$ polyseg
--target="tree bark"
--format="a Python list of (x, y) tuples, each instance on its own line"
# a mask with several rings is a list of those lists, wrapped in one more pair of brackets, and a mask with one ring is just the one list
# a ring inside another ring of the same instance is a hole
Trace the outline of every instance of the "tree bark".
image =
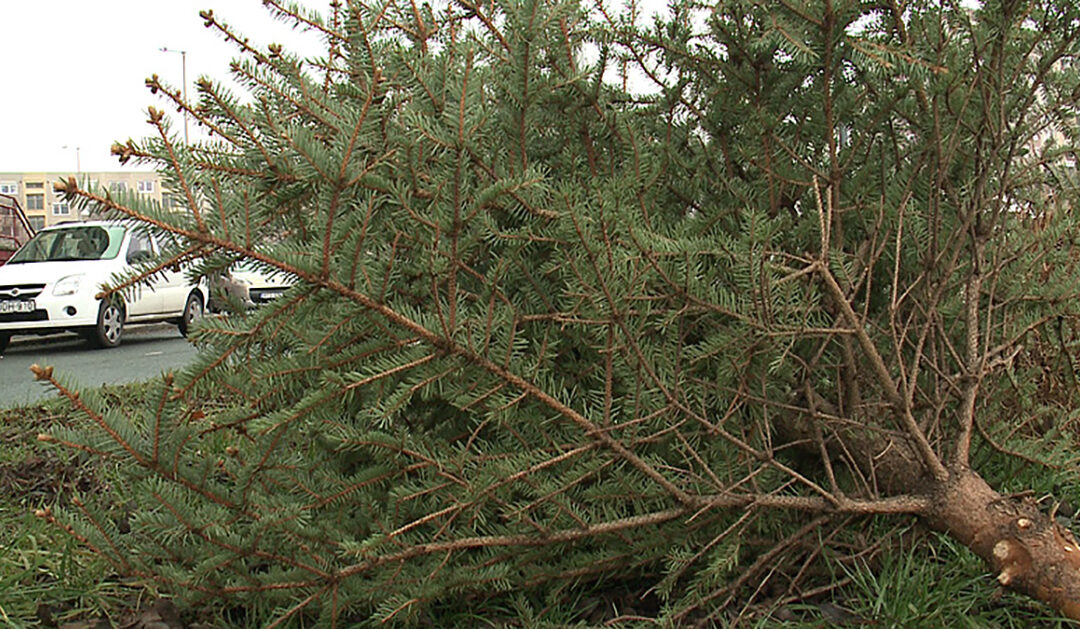
[(1048, 603), (1067, 617), (1080, 621), (1080, 547), (1072, 533), (1041, 512), (1033, 502), (1003, 496), (994, 490), (973, 469), (951, 468), (948, 480), (933, 487), (931, 508), (924, 518), (932, 528), (947, 533), (970, 548), (993, 568), (1001, 585)]
[[(913, 445), (900, 438), (853, 428), (834, 430), (826, 452), (840, 461), (842, 451), (855, 453), (860, 460), (852, 461), (865, 476), (872, 478), (880, 495), (906, 494), (927, 497), (929, 506), (920, 516), (929, 527), (946, 534), (967, 546), (990, 566), (1001, 585), (1047, 603), (1069, 619), (1080, 620), (1080, 546), (1072, 532), (1063, 527), (1052, 517), (1042, 513), (1034, 502), (1003, 495), (991, 488), (977, 472), (966, 466), (950, 466), (945, 480), (935, 479), (925, 468)], [(805, 417), (779, 425), (783, 438), (794, 443), (814, 444), (811, 421)], [(807, 446), (804, 451), (820, 457), (820, 451)]]

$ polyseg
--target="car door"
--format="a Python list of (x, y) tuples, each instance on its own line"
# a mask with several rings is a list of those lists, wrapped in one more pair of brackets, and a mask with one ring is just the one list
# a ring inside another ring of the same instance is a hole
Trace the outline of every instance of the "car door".
[[(156, 279), (150, 286), (139, 286), (134, 292), (134, 297), (127, 302), (127, 312), (130, 317), (150, 316), (162, 313), (164, 306), (163, 291), (160, 287), (161, 281)], [(131, 270), (133, 266), (150, 261), (154, 258), (155, 252), (152, 240), (148, 235), (132, 231), (129, 235), (129, 241), (126, 256), (127, 270)]]
[[(169, 268), (164, 271), (159, 282), (155, 284), (155, 289), (161, 291), (162, 301), (162, 311), (166, 313), (179, 313), (183, 311), (189, 293), (191, 289), (183, 269), (179, 268)], [(161, 251), (162, 242), (155, 241), (156, 251)]]

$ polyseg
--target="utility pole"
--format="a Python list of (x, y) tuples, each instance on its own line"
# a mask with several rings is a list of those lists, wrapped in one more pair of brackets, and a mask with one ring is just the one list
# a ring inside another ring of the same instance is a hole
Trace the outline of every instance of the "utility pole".
[(77, 176), (81, 176), (81, 147), (77, 146), (72, 147), (68, 145), (63, 145), (61, 148), (63, 149), (74, 148), (76, 153), (76, 164), (77, 168), (76, 172)]
[(184, 139), (186, 145), (189, 140), (188, 133), (188, 116), (187, 105), (188, 101), (187, 90), (186, 67), (186, 50), (180, 50), (170, 49), (166, 47), (162, 47), (159, 51), (167, 53), (177, 53), (181, 55), (182, 63), (182, 93), (185, 106), (183, 111), (184, 123)]

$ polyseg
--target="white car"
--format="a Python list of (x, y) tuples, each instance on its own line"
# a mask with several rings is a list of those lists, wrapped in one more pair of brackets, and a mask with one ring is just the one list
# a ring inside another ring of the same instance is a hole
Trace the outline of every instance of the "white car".
[(247, 308), (253, 308), (270, 302), (282, 296), (295, 283), (295, 277), (285, 273), (268, 274), (259, 270), (250, 260), (243, 260), (236, 263), (233, 268), (211, 281), (212, 292), (210, 302), (211, 310), (225, 310), (228, 302), (233, 301)]
[(49, 334), (66, 331), (77, 332), (99, 347), (108, 348), (120, 345), (125, 325), (166, 321), (175, 323), (185, 337), (193, 322), (202, 316), (208, 295), (203, 285), (191, 285), (180, 270), (166, 270), (156, 276), (150, 283), (135, 290), (133, 299), (100, 300), (96, 298), (103, 284), (112, 282), (115, 275), (131, 271), (135, 266), (152, 258), (158, 246), (153, 238), (121, 223), (102, 221), (63, 224), (45, 229), (24, 244), (0, 270), (0, 352), (5, 349), (14, 334)]

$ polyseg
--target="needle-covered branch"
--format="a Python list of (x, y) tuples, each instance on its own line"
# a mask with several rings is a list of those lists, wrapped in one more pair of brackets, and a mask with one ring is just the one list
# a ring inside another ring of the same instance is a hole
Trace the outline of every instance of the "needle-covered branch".
[[(421, 623), (460, 611), (472, 618), (510, 608), (576, 623), (592, 621), (580, 602), (629, 593), (643, 618), (675, 625), (755, 617), (800, 591), (823, 597), (839, 588), (820, 563), (893, 551), (875, 540), (883, 520), (906, 529), (914, 517), (971, 547), (1011, 586), (1074, 616), (1080, 572), (1067, 572), (1072, 539), (1034, 506), (994, 490), (1015, 491), (1014, 453), (1066, 467), (1080, 391), (1054, 375), (1074, 351), (1077, 222), (1072, 130), (1059, 121), (1076, 120), (1075, 10), (1048, 1), (970, 9), (930, 2), (877, 6), (769, 2), (715, 6), (697, 29), (694, 4), (677, 2), (652, 28), (610, 9), (551, 0), (518, 3), (334, 3), (328, 21), (274, 1), (271, 10), (328, 39), (328, 57), (307, 65), (277, 46), (262, 52), (207, 11), (203, 18), (244, 53), (233, 70), (249, 96), (206, 82), (191, 112), (216, 135), (212, 142), (180, 147), (158, 110), (151, 113), (155, 139), (117, 145), (118, 157), (158, 165), (186, 213), (64, 186), (69, 197), (95, 212), (167, 234), (175, 245), (149, 272), (182, 262), (204, 276), (242, 262), (291, 285), (272, 303), (203, 320), (193, 335), (200, 357), (129, 418), (85, 404), (97, 430), (52, 435), (50, 443), (127, 461), (121, 481), (138, 509), (130, 535), (115, 535), (94, 512), (61, 514), (87, 545), (126, 558), (128, 569), (176, 589), (257, 599), (268, 624)], [(637, 66), (650, 77), (649, 94), (613, 76), (613, 65)], [(1040, 431), (1055, 436), (1057, 448), (1040, 452)]]

